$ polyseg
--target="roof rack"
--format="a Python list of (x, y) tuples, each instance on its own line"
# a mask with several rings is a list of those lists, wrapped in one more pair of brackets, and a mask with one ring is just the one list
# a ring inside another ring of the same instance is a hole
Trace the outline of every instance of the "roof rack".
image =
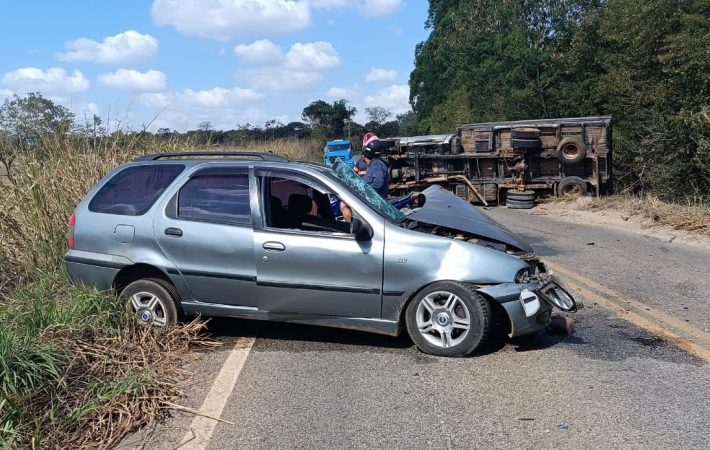
[(154, 161), (169, 158), (174, 158), (214, 156), (238, 157), (260, 159), (264, 161), (281, 162), (287, 162), (288, 159), (280, 155), (270, 153), (248, 152), (218, 151), (196, 151), (192, 152), (182, 152), (168, 153), (150, 154), (139, 157), (133, 160), (134, 162), (143, 161)]

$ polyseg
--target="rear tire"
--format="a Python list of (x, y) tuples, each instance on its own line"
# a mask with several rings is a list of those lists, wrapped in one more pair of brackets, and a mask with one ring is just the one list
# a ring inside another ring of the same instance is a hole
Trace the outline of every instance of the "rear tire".
[(468, 285), (454, 282), (436, 282), (423, 290), (410, 302), (404, 315), (408, 333), (419, 350), (436, 356), (455, 357), (463, 357), (469, 355), (484, 342), (489, 333), (491, 324), (491, 310), (488, 300)]
[(518, 191), (510, 190), (506, 192), (506, 200), (523, 201), (534, 201), (535, 197), (535, 192), (527, 190), (525, 191)]
[(558, 193), (559, 197), (583, 196), (587, 194), (587, 184), (584, 180), (579, 177), (574, 177), (565, 177), (558, 185)]
[(580, 139), (574, 138), (564, 138), (559, 144), (557, 148), (559, 154), (559, 158), (562, 164), (567, 165), (572, 165), (580, 163), (586, 158), (586, 146)]
[(506, 204), (507, 208), (512, 209), (532, 209), (535, 205), (534, 200), (506, 200)]
[(518, 148), (535, 149), (540, 147), (540, 140), (536, 138), (537, 139), (512, 139), (511, 143), (513, 148)]
[(536, 140), (539, 139), (540, 132), (537, 128), (533, 128), (527, 127), (529, 128), (512, 128), (511, 135), (512, 139), (532, 139)]
[(177, 293), (171, 285), (163, 280), (155, 278), (148, 278), (135, 281), (129, 284), (119, 295), (119, 301), (126, 305), (129, 310), (134, 316), (139, 324), (146, 326), (155, 326), (160, 327), (177, 324), (179, 318), (178, 299)]

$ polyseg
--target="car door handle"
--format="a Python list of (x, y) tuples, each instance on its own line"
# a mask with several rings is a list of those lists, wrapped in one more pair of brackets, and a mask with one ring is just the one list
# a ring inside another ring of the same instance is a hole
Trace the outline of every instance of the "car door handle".
[(262, 246), (264, 250), (271, 251), (278, 251), (280, 252), (285, 251), (286, 248), (285, 245), (279, 242), (269, 241), (270, 242), (265, 242)]
[(166, 236), (181, 237), (183, 236), (183, 233), (181, 229), (172, 227), (171, 227), (164, 229), (164, 233)]

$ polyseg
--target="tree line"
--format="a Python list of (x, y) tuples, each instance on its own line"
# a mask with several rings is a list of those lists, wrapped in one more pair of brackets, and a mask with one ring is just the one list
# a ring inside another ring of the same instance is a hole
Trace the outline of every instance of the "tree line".
[(413, 112), (396, 115), (382, 107), (369, 107), (364, 110), (369, 121), (362, 125), (353, 120), (358, 110), (343, 99), (330, 103), (322, 100), (314, 101), (303, 109), (301, 121), (294, 121), (284, 124), (277, 120), (269, 120), (262, 126), (248, 124), (236, 124), (231, 130), (217, 130), (208, 122), (202, 122), (194, 129), (181, 132), (170, 128), (160, 128), (153, 132), (146, 125), (135, 130), (120, 124), (112, 128), (98, 115), (79, 121), (70, 110), (37, 93), (30, 93), (25, 96), (15, 95), (4, 100), (0, 108), (0, 161), (7, 174), (11, 176), (12, 166), (18, 156), (24, 152), (38, 151), (52, 146), (40, 145), (53, 135), (71, 136), (98, 142), (107, 138), (135, 139), (139, 137), (189, 142), (198, 145), (243, 146), (255, 141), (265, 141), (277, 139), (307, 139), (324, 143), (330, 139), (350, 139), (357, 149), (364, 133), (371, 131), (383, 136), (409, 135), (416, 132), (417, 126)]
[(612, 115), (614, 120), (614, 159), (618, 189), (639, 193), (650, 193), (669, 200), (696, 199), (707, 202), (710, 196), (710, 107), (708, 103), (710, 72), (710, 3), (706, 0), (499, 0), (430, 0), (427, 24), (432, 33), (415, 50), (415, 68), (410, 77), (411, 103), (417, 119), (419, 133), (450, 132), (463, 123), (487, 121), (602, 115)]

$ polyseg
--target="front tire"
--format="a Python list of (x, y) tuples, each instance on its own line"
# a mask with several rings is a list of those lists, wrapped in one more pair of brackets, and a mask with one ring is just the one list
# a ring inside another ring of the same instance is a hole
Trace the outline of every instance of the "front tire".
[(484, 342), (489, 333), (491, 321), (491, 310), (487, 299), (467, 285), (454, 282), (437, 282), (424, 289), (410, 302), (405, 313), (405, 319), (408, 332), (415, 345), (423, 352), (438, 356), (455, 357), (463, 357), (469, 355)]
[(129, 284), (119, 295), (119, 301), (123, 303), (134, 316), (140, 325), (163, 327), (169, 325), (173, 325), (177, 323), (179, 316), (177, 303), (178, 299), (177, 293), (171, 285), (163, 280), (155, 278), (148, 278), (135, 281)]

